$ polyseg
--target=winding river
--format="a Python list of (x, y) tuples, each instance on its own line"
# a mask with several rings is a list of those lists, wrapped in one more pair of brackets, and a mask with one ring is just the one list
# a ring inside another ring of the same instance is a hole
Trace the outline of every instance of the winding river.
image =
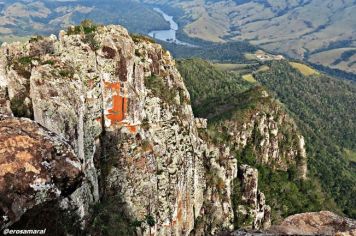
[(155, 11), (159, 12), (170, 25), (170, 29), (168, 30), (159, 30), (151, 31), (149, 34), (149, 36), (155, 39), (161, 40), (167, 42), (175, 43), (175, 44), (191, 46), (191, 44), (177, 40), (176, 33), (179, 28), (177, 23), (173, 20), (173, 16), (170, 16), (168, 15), (160, 9), (158, 8), (154, 8)]

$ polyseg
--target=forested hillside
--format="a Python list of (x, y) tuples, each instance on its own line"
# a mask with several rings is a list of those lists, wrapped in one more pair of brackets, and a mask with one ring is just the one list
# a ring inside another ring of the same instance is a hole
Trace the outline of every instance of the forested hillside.
[(172, 52), (175, 58), (188, 58), (192, 57), (197, 58), (201, 58), (207, 60), (223, 62), (237, 62), (241, 63), (249, 61), (245, 58), (245, 53), (250, 53), (255, 52), (258, 48), (248, 43), (243, 41), (220, 44), (218, 43), (213, 43), (201, 40), (193, 40), (192, 43), (199, 46), (193, 47), (188, 47), (183, 45), (179, 45), (161, 42), (168, 50)]
[(274, 92), (278, 99), (285, 105), (296, 120), (306, 139), (308, 149), (308, 153), (310, 157), (309, 161), (312, 173), (319, 177), (323, 187), (335, 200), (342, 209), (344, 213), (352, 217), (356, 217), (355, 204), (356, 206), (356, 167), (355, 153), (356, 149), (356, 87), (354, 83), (337, 80), (324, 75), (305, 76), (285, 62), (271, 62), (269, 71), (256, 73), (255, 77), (262, 85), (266, 86), (269, 90)]
[[(267, 202), (272, 206), (272, 219), (276, 222), (289, 215), (307, 211), (317, 211), (323, 209), (327, 209), (339, 212), (341, 208), (347, 215), (353, 215), (348, 209), (352, 209), (352, 191), (344, 193), (345, 187), (352, 188), (353, 175), (347, 161), (342, 161), (332, 156), (326, 163), (333, 166), (321, 166), (322, 160), (315, 161), (317, 153), (322, 152), (323, 158), (330, 158), (324, 152), (331, 151), (320, 148), (315, 146), (324, 142), (321, 137), (313, 136), (302, 128), (302, 132), (306, 139), (307, 151), (310, 169), (308, 173), (308, 179), (302, 180), (296, 178), (296, 167), (289, 168), (288, 171), (279, 171), (261, 164), (257, 160), (258, 150), (254, 147), (258, 147), (258, 135), (249, 141), (251, 145), (237, 151), (235, 145), (231, 144), (231, 150), (236, 150), (235, 156), (239, 162), (248, 164), (258, 167), (260, 174), (259, 186), (266, 195)], [(191, 94), (193, 110), (196, 116), (209, 118), (209, 127), (208, 132), (202, 135), (221, 145), (231, 142), (228, 132), (230, 124), (236, 125), (251, 119), (251, 115), (256, 111), (272, 115), (276, 109), (282, 111), (287, 108), (282, 104), (270, 97), (264, 98), (264, 88), (257, 83), (245, 81), (240, 71), (226, 72), (219, 70), (213, 64), (197, 59), (186, 59), (178, 62), (178, 67), (185, 80), (188, 89)], [(347, 177), (343, 176), (345, 183), (340, 183), (328, 180), (341, 170)], [(295, 132), (285, 124), (282, 131), (293, 140), (292, 136)], [(341, 194), (345, 194), (336, 206), (334, 201)], [(298, 127), (306, 127), (302, 120), (298, 120)], [(300, 73), (290, 68), (297, 78)], [(327, 175), (324, 180), (317, 173)], [(341, 152), (338, 158), (343, 158)], [(321, 180), (323, 184), (323, 189), (320, 184)], [(267, 89), (270, 94), (272, 90)], [(313, 139), (317, 141), (311, 143)]]
[(243, 92), (252, 87), (253, 85), (243, 80), (239, 74), (220, 71), (216, 69), (213, 65), (201, 59), (189, 59), (178, 61), (178, 67), (182, 76), (184, 79), (191, 96), (194, 114), (199, 117), (207, 117), (212, 118), (232, 108), (233, 101), (235, 95)]

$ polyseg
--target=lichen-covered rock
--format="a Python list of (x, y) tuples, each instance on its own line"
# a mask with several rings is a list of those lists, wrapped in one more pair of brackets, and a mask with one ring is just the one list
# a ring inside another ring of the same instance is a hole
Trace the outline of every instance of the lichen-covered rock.
[(30, 211), (39, 205), (50, 202), (59, 202), (65, 197), (69, 196), (81, 183), (82, 176), (81, 165), (75, 154), (69, 144), (53, 133), (46, 130), (36, 123), (27, 119), (0, 115), (0, 228), (10, 225), (20, 219), (22, 215)]
[(238, 181), (236, 181), (239, 186), (237, 186), (237, 192), (235, 192), (238, 196), (238, 200), (236, 208), (236, 216), (238, 227), (242, 228), (251, 229), (266, 229), (270, 227), (271, 223), (270, 217), (271, 213), (271, 209), (270, 206), (266, 205), (265, 198), (264, 194), (258, 190), (258, 170), (247, 165), (241, 165), (238, 170)]
[(270, 229), (261, 231), (262, 230), (240, 230), (227, 234), (233, 236), (264, 236), (287, 235), (325, 235), (330, 236), (334, 235), (339, 236), (351, 236), (356, 235), (356, 220), (344, 217), (339, 216), (334, 213), (327, 211), (323, 211), (319, 212), (311, 212), (293, 215), (286, 218), (281, 224), (277, 225), (273, 225)]
[(32, 67), (32, 61), (28, 56), (28, 48), (24, 47), (24, 45), (20, 43), (14, 43), (10, 44), (4, 43), (1, 48), (0, 57), (0, 72), (3, 76), (1, 79), (4, 86), (6, 83), (6, 91), (12, 112), (17, 116), (32, 118), (32, 105), (30, 97), (29, 99), (30, 79)]
[[(7, 92), (6, 86), (2, 86), (0, 83), (0, 114), (8, 115), (12, 115), (12, 112), (10, 107), (10, 103)], [(1, 82), (1, 78), (0, 80)]]
[(10, 100), (8, 94), (8, 84), (6, 76), (6, 65), (3, 63), (7, 60), (6, 59), (3, 54), (0, 53), (1, 57), (0, 58), (0, 114), (8, 115), (12, 115), (12, 112), (10, 106)]
[[(126, 215), (137, 225), (139, 234), (148, 235), (188, 235), (194, 232), (198, 235), (215, 234), (224, 229), (232, 230), (234, 215), (231, 198), (232, 188), (237, 172), (237, 164), (227, 147), (217, 147), (199, 138), (198, 129), (207, 128), (206, 120), (194, 118), (188, 92), (169, 52), (145, 37), (129, 35), (126, 29), (119, 26), (99, 26), (88, 32), (77, 32), (74, 26), (69, 32), (61, 31), (58, 41), (54, 36), (47, 38), (38, 38), (22, 45), (15, 44), (3, 45), (0, 55), (4, 60), (5, 69), (1, 80), (6, 81), (6, 91), (24, 91), (24, 100), (29, 101), (29, 110), (38, 123), (68, 140), (81, 163), (81, 168), (85, 175), (82, 185), (73, 192), (63, 203), (63, 207), (74, 206), (83, 221), (83, 227), (88, 226), (85, 220), (90, 218), (90, 206), (101, 199), (119, 197)], [(255, 205), (254, 217), (257, 225), (262, 224), (259, 216), (264, 206), (259, 199)], [(14, 69), (14, 62), (26, 62), (22, 78)], [(14, 111), (14, 116), (22, 114)], [(21, 86), (25, 84), (26, 90)]]
[(195, 124), (198, 129), (206, 129), (207, 127), (207, 119), (199, 118), (195, 118)]
[(281, 224), (277, 226), (273, 226), (268, 232), (276, 235), (341, 235), (356, 235), (356, 220), (338, 216), (334, 213), (327, 211), (322, 211), (320, 212), (314, 212), (298, 214), (287, 217)]
[(204, 163), (205, 171), (204, 178), (206, 182), (206, 186), (204, 192), (203, 205), (196, 220), (194, 230), (190, 234), (201, 235), (215, 235), (222, 231), (231, 231), (233, 227), (234, 214), (232, 200), (231, 198), (234, 181), (237, 175), (237, 161), (230, 153), (229, 147), (222, 147), (218, 148), (214, 145), (208, 144), (207, 146), (203, 146), (205, 159)]

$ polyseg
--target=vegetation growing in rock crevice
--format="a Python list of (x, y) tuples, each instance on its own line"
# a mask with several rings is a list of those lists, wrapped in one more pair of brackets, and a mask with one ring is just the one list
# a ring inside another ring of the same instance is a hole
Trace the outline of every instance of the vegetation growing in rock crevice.
[(175, 102), (176, 92), (172, 89), (171, 89), (165, 84), (164, 79), (155, 75), (153, 75), (149, 77), (146, 77), (144, 83), (147, 89), (149, 89), (152, 91), (153, 95), (159, 98), (164, 102), (171, 105), (176, 103)]
[(10, 106), (13, 113), (16, 117), (22, 117), (33, 118), (33, 110), (31, 102), (26, 102), (26, 98), (29, 99), (30, 87), (30, 80), (32, 68), (32, 60), (39, 60), (39, 58), (27, 56), (23, 56), (16, 58), (12, 58), (9, 63), (9, 67), (15, 71), (18, 75), (24, 78), (21, 91), (18, 91), (14, 97), (10, 101)]
[(238, 207), (241, 202), (241, 182), (238, 176), (233, 181), (233, 186), (231, 195), (232, 205), (234, 213), (234, 226), (236, 229), (240, 228), (243, 223), (241, 219), (239, 219), (237, 211), (238, 209)]
[(35, 60), (40, 60), (37, 58), (28, 56), (24, 56), (16, 59), (14, 59), (10, 62), (12, 66), (12, 67), (17, 73), (19, 75), (27, 79), (30, 79), (31, 75), (32, 65), (32, 61)]
[(81, 22), (80, 25), (75, 26), (71, 26), (67, 28), (67, 35), (85, 34), (88, 34), (93, 33), (97, 30), (98, 26), (99, 25), (94, 24), (91, 20), (86, 19)]
[(154, 41), (155, 40), (147, 36), (139, 34), (130, 34), (130, 36), (135, 43), (146, 42), (153, 43), (157, 43)]
[(64, 66), (66, 67), (63, 67), (58, 70), (58, 74), (62, 77), (70, 78), (74, 78), (73, 77), (75, 73), (75, 69), (72, 66), (68, 65)]
[(83, 35), (83, 42), (89, 45), (94, 52), (100, 48), (100, 44), (95, 38), (95, 34), (99, 26), (91, 21), (92, 20), (85, 20), (81, 22), (80, 25), (68, 27), (67, 30), (67, 35), (76, 35), (78, 34)]
[(30, 43), (34, 43), (40, 41), (44, 39), (44, 37), (40, 35), (36, 35), (36, 36), (31, 37), (29, 41)]
[(10, 106), (13, 113), (15, 117), (23, 117), (32, 118), (33, 114), (32, 108), (32, 104), (27, 104), (26, 105), (25, 100), (27, 96), (24, 94), (18, 94), (18, 95), (10, 100)]

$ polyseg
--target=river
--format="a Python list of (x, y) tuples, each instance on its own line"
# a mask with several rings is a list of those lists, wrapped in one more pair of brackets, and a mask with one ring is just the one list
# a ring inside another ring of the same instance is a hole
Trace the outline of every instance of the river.
[(179, 28), (177, 23), (173, 20), (173, 16), (170, 16), (168, 15), (160, 9), (158, 8), (154, 8), (154, 10), (160, 13), (167, 22), (169, 22), (170, 26), (170, 29), (168, 30), (159, 30), (151, 31), (149, 34), (149, 36), (155, 39), (162, 40), (162, 41), (169, 42), (181, 45), (192, 46), (191, 44), (178, 40), (176, 36), (176, 33)]

